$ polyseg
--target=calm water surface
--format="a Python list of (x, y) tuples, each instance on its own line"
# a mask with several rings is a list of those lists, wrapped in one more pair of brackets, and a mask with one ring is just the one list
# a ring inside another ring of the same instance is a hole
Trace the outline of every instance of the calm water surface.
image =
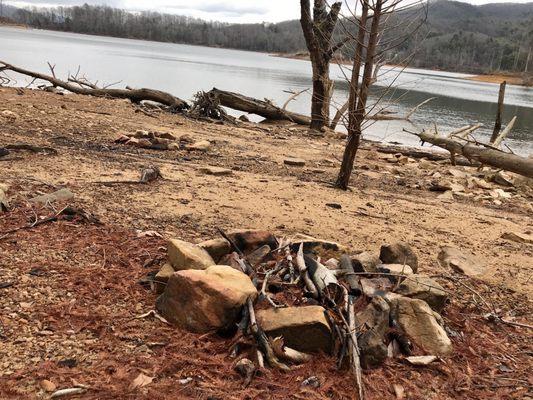
[[(309, 62), (275, 57), (260, 53), (94, 36), (46, 31), (0, 27), (0, 59), (33, 70), (48, 73), (47, 61), (57, 65), (56, 73), (66, 77), (67, 73), (76, 71), (79, 65), (87, 78), (104, 83), (121, 82), (120, 86), (149, 87), (168, 91), (184, 99), (190, 99), (199, 90), (207, 91), (214, 87), (241, 93), (258, 98), (268, 98), (281, 105), (288, 95), (282, 91), (290, 89), (299, 90), (311, 87), (311, 68)], [(429, 97), (437, 97), (417, 112), (413, 118), (413, 123), (394, 121), (373, 123), (365, 132), (367, 138), (416, 145), (416, 137), (401, 132), (403, 128), (414, 130), (437, 125), (440, 132), (447, 132), (467, 124), (484, 123), (484, 128), (478, 132), (481, 138), (487, 138), (490, 134), (495, 116), (498, 85), (465, 80), (463, 74), (407, 69), (401, 75), (397, 69), (384, 68), (372, 94), (373, 101), (384, 95), (380, 108), (387, 104), (391, 110), (403, 113)], [(516, 86), (507, 86), (504, 124), (516, 115), (518, 120), (508, 142), (515, 152), (526, 155), (533, 153), (533, 89)], [(350, 73), (348, 69), (334, 66), (331, 75), (336, 80), (334, 104), (342, 104), (348, 96), (348, 87), (344, 77)], [(306, 93), (290, 104), (289, 110), (309, 114), (310, 95)], [(17, 75), (18, 85), (25, 85), (30, 81), (26, 78)], [(391, 84), (393, 90), (384, 90)]]

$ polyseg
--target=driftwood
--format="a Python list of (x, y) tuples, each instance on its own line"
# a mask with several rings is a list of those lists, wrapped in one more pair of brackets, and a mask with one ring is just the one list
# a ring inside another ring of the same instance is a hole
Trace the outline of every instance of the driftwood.
[(481, 164), (490, 166), (519, 174), (533, 179), (533, 159), (523, 157), (513, 154), (507, 153), (492, 147), (485, 148), (469, 142), (465, 144), (452, 139), (443, 137), (432, 133), (423, 132), (416, 135), (424, 142), (430, 143), (437, 146), (445, 149), (449, 151), (452, 157), (452, 161), (456, 155), (462, 155), (469, 160), (477, 161)]
[(249, 314), (250, 322), (249, 327), (252, 334), (259, 348), (262, 352), (270, 366), (284, 371), (290, 371), (290, 368), (285, 364), (279, 361), (273, 350), (265, 333), (261, 328), (256, 320), (253, 302), (250, 297), (247, 301), (247, 306)]
[(296, 264), (300, 273), (300, 275), (305, 285), (307, 290), (311, 295), (315, 299), (319, 297), (319, 292), (312, 279), (310, 278), (303, 252), (303, 243), (301, 243), (296, 257)]
[(310, 125), (311, 118), (301, 114), (290, 112), (276, 106), (267, 100), (260, 100), (236, 93), (213, 88), (209, 93), (212, 96), (217, 98), (220, 105), (241, 111), (258, 115), (270, 120), (284, 120), (293, 122), (302, 125)]
[(348, 334), (350, 339), (351, 345), (349, 349), (350, 359), (350, 365), (356, 381), (357, 395), (358, 400), (364, 400), (364, 390), (362, 378), (362, 370), (360, 360), (360, 352), (357, 338), (355, 322), (355, 318), (354, 301), (352, 296), (349, 296), (348, 299), (347, 309), (348, 319)]
[(147, 88), (135, 89), (128, 88), (124, 89), (100, 88), (93, 84), (70, 77), (71, 83), (58, 79), (54, 76), (47, 75), (17, 67), (0, 60), (0, 71), (11, 71), (37, 79), (47, 81), (55, 87), (59, 87), (73, 93), (83, 95), (89, 95), (99, 97), (106, 97), (128, 99), (134, 103), (139, 103), (142, 101), (153, 101), (165, 105), (177, 111), (190, 108), (187, 102), (166, 92)]

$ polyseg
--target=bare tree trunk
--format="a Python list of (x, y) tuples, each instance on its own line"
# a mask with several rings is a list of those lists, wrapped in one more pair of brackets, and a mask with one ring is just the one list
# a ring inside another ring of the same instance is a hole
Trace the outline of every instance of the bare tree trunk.
[(307, 47), (309, 51), (313, 70), (313, 88), (311, 112), (311, 122), (310, 127), (314, 130), (322, 130), (325, 126), (329, 124), (330, 112), (330, 103), (333, 85), (329, 75), (329, 68), (331, 59), (335, 52), (341, 48), (346, 43), (346, 39), (336, 44), (332, 44), (333, 32), (336, 25), (342, 2), (336, 2), (331, 5), (329, 13), (326, 9), (326, 0), (315, 0), (311, 18), (311, 8), (309, 0), (300, 0), (301, 10), (301, 17), (300, 21)]
[(360, 90), (358, 90), (358, 84), (364, 39), (366, 35), (366, 23), (368, 16), (368, 3), (364, 0), (362, 14), (360, 22), (358, 38), (358, 46), (354, 60), (350, 92), (349, 118), (348, 131), (348, 138), (339, 174), (337, 179), (336, 186), (341, 189), (347, 190), (357, 151), (359, 147), (362, 133), (362, 127), (365, 117), (367, 99), (369, 90), (372, 80), (372, 75), (379, 33), (382, 5), (382, 0), (377, 0), (374, 7), (374, 11), (371, 28), (368, 38), (363, 76)]

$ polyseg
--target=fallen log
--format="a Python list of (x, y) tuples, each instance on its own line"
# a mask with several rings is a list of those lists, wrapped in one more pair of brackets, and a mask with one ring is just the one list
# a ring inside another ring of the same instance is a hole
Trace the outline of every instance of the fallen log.
[(216, 97), (222, 106), (249, 113), (256, 114), (270, 120), (278, 121), (283, 120), (290, 121), (302, 125), (310, 125), (311, 119), (304, 115), (287, 111), (281, 108), (276, 106), (269, 101), (265, 100), (260, 100), (232, 92), (220, 90), (214, 87), (209, 93), (211, 95)]
[(176, 111), (184, 110), (190, 108), (187, 102), (166, 92), (147, 88), (135, 89), (128, 88), (124, 89), (99, 88), (92, 84), (80, 84), (77, 80), (73, 79), (79, 86), (56, 78), (55, 76), (51, 76), (17, 67), (0, 60), (0, 71), (11, 71), (37, 79), (47, 81), (55, 87), (59, 87), (73, 93), (83, 95), (89, 95), (97, 97), (107, 97), (124, 99), (128, 99), (133, 103), (139, 103), (142, 101), (151, 101), (165, 105)]
[(529, 178), (533, 178), (533, 159), (523, 157), (513, 154), (508, 153), (492, 148), (485, 148), (469, 143), (463, 144), (448, 138), (425, 132), (416, 134), (423, 142), (430, 143), (447, 150), (451, 153), (452, 159), (457, 155), (462, 155), (469, 160), (476, 161), (483, 165), (491, 166), (497, 168), (516, 173)]

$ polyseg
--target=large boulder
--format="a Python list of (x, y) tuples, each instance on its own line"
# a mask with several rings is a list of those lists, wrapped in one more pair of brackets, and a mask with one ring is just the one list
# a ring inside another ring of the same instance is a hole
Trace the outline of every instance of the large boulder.
[(485, 272), (486, 268), (473, 254), (450, 246), (443, 246), (438, 256), (438, 260), (441, 265), (446, 268), (450, 268), (455, 271), (472, 277), (476, 277), (481, 275)]
[(418, 346), (429, 354), (439, 356), (445, 356), (450, 354), (453, 350), (452, 344), (444, 329), (439, 323), (434, 312), (425, 301), (421, 300), (398, 296), (394, 296), (391, 300), (391, 315), (398, 325), (401, 330)]
[(389, 329), (389, 314), (390, 308), (387, 302), (382, 297), (374, 297), (369, 305), (355, 316), (355, 325), (363, 331), (358, 340), (358, 343), (361, 350), (361, 363), (364, 368), (373, 368), (379, 366), (384, 362), (388, 355), (387, 348), (385, 344), (385, 337)]
[(401, 242), (397, 242), (395, 243), (382, 245), (380, 251), (380, 258), (384, 264), (404, 264), (409, 265), (412, 269), (415, 274), (418, 270), (418, 259), (416, 255), (412, 249), (407, 243)]
[(256, 314), (257, 321), (263, 330), (272, 338), (282, 336), (286, 346), (299, 351), (306, 352), (315, 352), (322, 351), (328, 353), (331, 351), (332, 340), (331, 329), (326, 319), (324, 307), (318, 306), (305, 306), (303, 307), (292, 307), (272, 309), (258, 310)]
[(192, 269), (203, 270), (211, 266), (216, 264), (213, 259), (206, 250), (199, 246), (191, 243), (176, 239), (171, 239), (168, 243), (168, 260), (175, 270), (181, 270)]
[(257, 291), (250, 279), (247, 275), (228, 266), (215, 265), (203, 270), (184, 270), (176, 272), (171, 276), (164, 292), (157, 300), (156, 306), (158, 311), (170, 322), (181, 328), (194, 332), (203, 333), (228, 328), (237, 321), (243, 306), (249, 297), (255, 298)]
[(397, 288), (396, 293), (397, 293), (410, 298), (419, 299), (425, 301), (435, 311), (440, 312), (444, 307), (448, 297), (443, 287), (437, 282), (427, 276), (419, 275), (411, 275), (409, 278), (404, 280)]

